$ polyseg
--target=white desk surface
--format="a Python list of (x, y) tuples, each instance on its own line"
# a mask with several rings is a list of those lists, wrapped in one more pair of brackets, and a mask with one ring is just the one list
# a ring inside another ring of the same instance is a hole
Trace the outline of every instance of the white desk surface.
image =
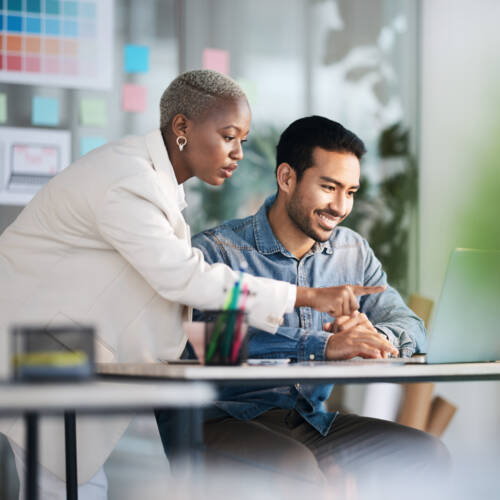
[(30, 384), (10, 383), (0, 384), (0, 414), (31, 411), (42, 412), (69, 410), (118, 410), (151, 409), (159, 407), (199, 407), (209, 405), (215, 398), (215, 391), (210, 384), (202, 382), (189, 383), (177, 382), (171, 382), (167, 384), (157, 381), (136, 381), (132, 382), (114, 381), (92, 381), (88, 382), (55, 384)]
[(282, 382), (286, 383), (305, 382), (357, 383), (376, 382), (411, 382), (434, 381), (485, 380), (500, 380), (500, 362), (482, 363), (439, 364), (435, 365), (416, 364), (370, 363), (342, 361), (343, 362), (306, 362), (275, 366), (202, 366), (194, 364), (168, 364), (164, 363), (148, 364), (97, 364), (98, 374), (110, 376), (139, 377), (178, 380), (224, 382)]

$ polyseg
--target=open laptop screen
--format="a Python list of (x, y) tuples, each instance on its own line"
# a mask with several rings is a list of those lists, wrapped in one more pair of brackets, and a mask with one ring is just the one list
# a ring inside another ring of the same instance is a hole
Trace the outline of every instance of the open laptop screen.
[(500, 251), (493, 251), (462, 249), (455, 249), (452, 254), (448, 266), (444, 283), (429, 338), (427, 359), (427, 363), (468, 362), (493, 361), (500, 360)]

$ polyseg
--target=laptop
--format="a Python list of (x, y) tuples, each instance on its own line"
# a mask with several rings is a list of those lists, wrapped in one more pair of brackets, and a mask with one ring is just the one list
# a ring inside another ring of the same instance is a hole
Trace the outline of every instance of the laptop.
[(411, 358), (396, 358), (365, 360), (357, 359), (353, 362), (376, 362), (402, 364), (426, 363), (431, 364), (443, 363), (488, 362), (500, 360), (500, 322), (498, 313), (500, 308), (500, 251), (479, 250), (458, 248), (452, 252), (448, 265), (444, 282), (431, 329), (428, 333), (427, 355), (417, 355)]
[(427, 363), (486, 362), (500, 360), (500, 323), (499, 319), (500, 299), (500, 251), (475, 250), (471, 249), (456, 249), (452, 252), (428, 342)]

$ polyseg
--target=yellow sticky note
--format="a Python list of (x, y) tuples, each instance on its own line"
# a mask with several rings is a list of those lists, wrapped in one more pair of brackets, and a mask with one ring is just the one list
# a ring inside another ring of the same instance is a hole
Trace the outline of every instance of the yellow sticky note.
[(0, 123), (5, 123), (7, 120), (7, 98), (6, 94), (2, 93), (0, 93)]
[(107, 122), (107, 109), (105, 100), (98, 98), (85, 98), (80, 100), (80, 123), (84, 126), (93, 126), (104, 127)]

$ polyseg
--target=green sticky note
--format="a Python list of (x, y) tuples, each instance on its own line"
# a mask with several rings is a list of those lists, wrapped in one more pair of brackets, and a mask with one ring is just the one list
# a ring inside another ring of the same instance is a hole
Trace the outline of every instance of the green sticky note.
[(237, 82), (243, 90), (247, 96), (249, 104), (252, 106), (256, 105), (257, 101), (257, 85), (255, 81), (243, 77), (237, 78)]
[(7, 98), (6, 94), (2, 93), (0, 93), (0, 123), (5, 123), (7, 120)]
[(107, 122), (107, 109), (105, 100), (97, 98), (85, 98), (80, 100), (80, 121), (82, 126), (93, 126), (104, 127)]

